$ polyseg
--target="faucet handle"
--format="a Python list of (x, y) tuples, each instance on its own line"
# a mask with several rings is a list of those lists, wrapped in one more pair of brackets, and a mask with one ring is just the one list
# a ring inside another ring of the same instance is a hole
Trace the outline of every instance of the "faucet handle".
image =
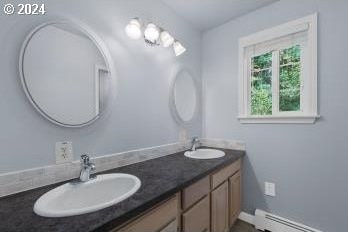
[(90, 163), (89, 162), (90, 159), (88, 155), (84, 154), (85, 155), (81, 155), (81, 163), (86, 165)]
[(96, 169), (96, 167), (94, 163), (90, 163), (90, 165), (91, 171), (95, 171)]

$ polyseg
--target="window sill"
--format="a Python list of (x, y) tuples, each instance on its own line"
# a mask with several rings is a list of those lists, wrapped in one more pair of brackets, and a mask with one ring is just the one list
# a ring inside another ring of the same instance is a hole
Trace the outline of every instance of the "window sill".
[(313, 115), (309, 116), (242, 116), (238, 117), (239, 122), (243, 124), (313, 124), (316, 120), (316, 119), (321, 117), (318, 115)]

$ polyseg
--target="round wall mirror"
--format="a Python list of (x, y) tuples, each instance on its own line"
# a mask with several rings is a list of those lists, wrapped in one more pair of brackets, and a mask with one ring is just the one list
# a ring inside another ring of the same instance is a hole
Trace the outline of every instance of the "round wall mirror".
[(191, 122), (194, 117), (196, 112), (198, 99), (197, 98), (197, 89), (195, 80), (191, 74), (186, 70), (181, 70), (176, 76), (174, 80), (172, 94), (173, 112), (176, 119), (181, 123), (187, 124)]
[(69, 22), (50, 22), (39, 26), (32, 31), (28, 36), (23, 45), (20, 56), (20, 71), (23, 87), (28, 98), (33, 105), (45, 118), (58, 125), (69, 127), (81, 127), (90, 124), (99, 118), (101, 114), (105, 109), (106, 103), (110, 93), (109, 88), (111, 79), (109, 63), (97, 39), (91, 31), (85, 29), (79, 25)]

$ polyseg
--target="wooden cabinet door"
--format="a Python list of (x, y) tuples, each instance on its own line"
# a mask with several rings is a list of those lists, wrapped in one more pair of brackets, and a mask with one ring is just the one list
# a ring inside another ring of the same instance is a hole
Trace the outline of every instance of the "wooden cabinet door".
[(212, 222), (211, 220), (212, 226), (212, 232), (227, 232), (229, 229), (229, 192), (228, 181), (225, 181), (223, 184), (214, 190), (213, 190), (211, 195), (212, 207), (211, 213), (212, 215)]
[(234, 224), (240, 213), (241, 209), (241, 174), (239, 170), (238, 172), (233, 175), (233, 176), (229, 178), (229, 210), (230, 210), (229, 214), (230, 219), (229, 224), (230, 222), (230, 227)]
[(210, 196), (208, 195), (186, 212), (183, 215), (182, 226), (183, 224), (183, 232), (210, 232)]

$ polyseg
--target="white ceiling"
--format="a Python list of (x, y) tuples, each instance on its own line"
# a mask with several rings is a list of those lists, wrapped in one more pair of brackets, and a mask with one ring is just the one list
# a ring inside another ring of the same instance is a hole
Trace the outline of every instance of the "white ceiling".
[(222, 24), (240, 16), (248, 13), (252, 11), (275, 2), (279, 0), (160, 0), (168, 6), (174, 10), (177, 14), (183, 17), (193, 25), (193, 26), (202, 31), (207, 30)]

